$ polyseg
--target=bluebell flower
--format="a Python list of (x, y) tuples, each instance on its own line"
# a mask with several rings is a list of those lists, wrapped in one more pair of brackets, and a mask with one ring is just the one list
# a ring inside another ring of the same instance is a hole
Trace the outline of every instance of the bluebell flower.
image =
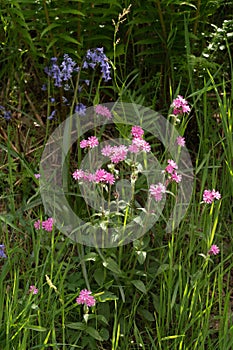
[(51, 103), (55, 103), (55, 98), (51, 97), (50, 100)]
[(85, 69), (90, 68), (95, 69), (96, 65), (99, 64), (100, 64), (102, 75), (103, 73), (103, 77), (104, 81), (106, 81), (111, 80), (110, 73), (111, 68), (108, 62), (107, 56), (104, 54), (103, 49), (104, 48), (98, 48), (94, 49), (90, 49), (88, 50), (83, 64), (83, 68)]
[(54, 117), (56, 113), (56, 110), (53, 110), (51, 114), (49, 114), (51, 115), (47, 117), (48, 120), (52, 120)]
[(10, 111), (8, 109), (8, 111), (4, 108), (6, 107), (0, 106), (0, 111), (2, 111), (2, 115), (5, 120), (8, 121), (12, 118), (12, 115)]
[(82, 116), (84, 116), (86, 113), (86, 106), (84, 104), (80, 103), (78, 103), (75, 108), (75, 113), (77, 113)]
[[(47, 89), (47, 85), (45, 84), (43, 84), (41, 88), (42, 91), (46, 91)], [(45, 69), (46, 71), (47, 66)]]
[(0, 258), (7, 258), (6, 254), (5, 253), (5, 246), (6, 245), (2, 244), (0, 246)]
[(61, 66), (61, 72), (63, 81), (67, 81), (67, 80), (71, 79), (74, 68), (76, 64), (68, 55), (69, 54), (64, 54), (64, 58), (63, 63), (62, 61), (60, 68)]
[(62, 101), (64, 104), (68, 104), (68, 99), (64, 96), (62, 96)]
[(59, 66), (57, 64), (57, 59), (58, 58), (54, 57), (50, 59), (51, 63), (51, 67), (45, 67), (44, 71), (45, 71), (46, 75), (47, 74), (55, 80), (54, 85), (54, 86), (61, 87), (62, 85), (62, 75)]

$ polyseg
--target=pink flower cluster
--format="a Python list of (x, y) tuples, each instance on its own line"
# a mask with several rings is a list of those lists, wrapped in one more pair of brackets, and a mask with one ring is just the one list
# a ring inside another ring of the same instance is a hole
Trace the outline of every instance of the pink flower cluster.
[(110, 173), (103, 169), (98, 169), (94, 174), (87, 172), (84, 171), (80, 169), (77, 169), (72, 175), (75, 180), (82, 180), (95, 183), (107, 183), (111, 185), (114, 184), (115, 180), (114, 175)]
[(129, 152), (133, 153), (137, 153), (141, 151), (148, 152), (150, 152), (151, 148), (148, 142), (147, 142), (142, 138), (144, 134), (144, 133), (143, 129), (139, 126), (133, 126), (131, 130), (131, 133), (133, 137), (132, 142), (128, 149)]
[(42, 229), (43, 229), (48, 232), (51, 232), (53, 228), (53, 218), (48, 218), (47, 220), (40, 222), (42, 221), (38, 220), (34, 223), (34, 227), (38, 230), (42, 227)]
[(39, 174), (34, 174), (35, 178), (38, 179), (42, 176), (38, 173)]
[(212, 245), (209, 251), (208, 252), (209, 255), (217, 255), (220, 251), (219, 247), (216, 245)]
[(177, 183), (181, 182), (182, 178), (182, 175), (178, 175), (176, 171), (178, 168), (177, 164), (172, 160), (169, 159), (168, 162), (168, 164), (166, 168), (165, 169), (165, 173), (166, 171), (169, 175), (169, 180), (175, 181)]
[(141, 137), (145, 134), (144, 133), (143, 129), (139, 126), (133, 126), (131, 130), (131, 133), (134, 138), (143, 138)]
[(89, 307), (95, 306), (96, 301), (94, 297), (92, 296), (91, 295), (92, 292), (86, 289), (82, 289), (84, 290), (81, 290), (78, 298), (76, 298), (76, 303), (79, 304), (84, 304)]
[(215, 191), (214, 189), (212, 190), (204, 190), (203, 197), (203, 201), (208, 204), (211, 204), (214, 200), (215, 199), (219, 200), (221, 197), (221, 193), (220, 195), (219, 191)]
[(99, 142), (97, 138), (98, 137), (92, 136), (90, 138), (89, 136), (87, 140), (85, 139), (81, 141), (80, 142), (80, 147), (83, 148), (93, 148), (98, 146)]
[(29, 289), (29, 292), (33, 294), (38, 294), (38, 289), (35, 287), (37, 286), (31, 285)]
[(112, 163), (116, 164), (126, 159), (127, 154), (128, 150), (126, 146), (125, 145), (115, 146), (106, 145), (101, 151), (102, 155), (109, 157)]
[(190, 112), (190, 108), (187, 101), (180, 95), (178, 95), (176, 99), (174, 99), (171, 105), (172, 108), (173, 106), (173, 114), (175, 115), (179, 115), (181, 114)]
[(132, 153), (137, 153), (141, 151), (143, 151), (147, 153), (150, 152), (151, 148), (148, 142), (141, 138), (133, 138), (131, 145), (128, 148), (128, 150)]
[(185, 138), (181, 136), (178, 136), (176, 140), (177, 144), (182, 147), (186, 146), (185, 145)]
[(161, 183), (159, 183), (155, 185), (150, 185), (149, 191), (152, 197), (157, 201), (161, 201), (162, 199), (163, 194), (166, 192), (166, 187)]
[(112, 119), (112, 116), (110, 110), (106, 107), (101, 105), (97, 105), (96, 104), (95, 109), (96, 114), (101, 115), (107, 118), (108, 119)]

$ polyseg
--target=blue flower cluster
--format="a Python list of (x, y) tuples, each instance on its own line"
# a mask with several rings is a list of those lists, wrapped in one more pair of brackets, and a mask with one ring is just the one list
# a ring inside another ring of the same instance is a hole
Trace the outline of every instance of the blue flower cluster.
[(6, 254), (5, 253), (5, 245), (4, 244), (0, 244), (0, 258), (7, 258)]
[[(58, 63), (58, 59), (55, 57), (51, 58), (49, 67), (45, 67), (45, 73), (54, 80), (54, 87), (62, 87), (66, 91), (70, 90), (68, 82), (72, 78), (72, 74), (79, 71), (80, 67), (66, 54), (63, 56), (63, 60), (59, 67)], [(111, 80), (110, 72), (111, 68), (107, 57), (104, 53), (103, 48), (98, 48), (94, 49), (89, 49), (86, 54), (83, 62), (82, 69), (89, 69), (87, 68), (95, 69), (99, 66), (101, 70), (103, 80), (106, 81)], [(83, 116), (86, 114), (86, 107), (83, 103), (78, 103), (75, 108), (75, 112)], [(56, 110), (53, 110), (48, 119), (51, 120), (55, 117)], [(53, 105), (55, 103), (55, 99), (52, 97), (50, 97), (50, 101)], [(90, 82), (87, 78), (84, 82), (89, 87)], [(78, 92), (81, 93), (83, 87), (79, 85)], [(46, 89), (46, 85), (43, 85), (42, 90), (45, 91)], [(66, 104), (68, 103), (67, 99), (63, 96), (64, 99), (66, 99), (66, 102), (62, 102)]]
[(54, 79), (54, 86), (58, 87), (62, 87), (62, 82), (67, 82), (72, 77), (72, 73), (79, 70), (78, 66), (75, 69), (76, 63), (67, 55), (69, 54), (65, 54), (63, 58), (63, 62), (61, 63), (60, 67), (58, 66), (56, 57), (52, 57), (50, 61), (51, 61), (51, 67), (45, 67), (45, 73), (47, 74)]
[(89, 49), (87, 52), (84, 63), (83, 64), (83, 68), (86, 69), (89, 67), (93, 69), (95, 69), (96, 65), (99, 64), (100, 64), (102, 75), (103, 73), (103, 77), (104, 81), (112, 80), (111, 79), (110, 74), (110, 70), (111, 68), (108, 62), (107, 56), (104, 54), (103, 49), (104, 48), (97, 48), (95, 49)]
[(10, 111), (9, 110), (7, 111), (4, 107), (0, 105), (0, 115), (7, 121), (9, 121), (12, 117), (12, 115)]

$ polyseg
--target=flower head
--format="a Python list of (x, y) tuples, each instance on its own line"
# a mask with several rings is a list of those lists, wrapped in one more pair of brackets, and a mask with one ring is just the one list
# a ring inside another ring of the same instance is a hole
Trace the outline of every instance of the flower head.
[(174, 99), (171, 105), (171, 107), (175, 108), (173, 110), (173, 114), (176, 115), (190, 112), (190, 108), (187, 101), (182, 97), (184, 96), (178, 95), (176, 99)]
[(75, 108), (75, 113), (77, 113), (81, 116), (84, 116), (86, 113), (86, 106), (84, 104), (80, 103), (78, 103)]
[(29, 287), (29, 292), (33, 294), (38, 294), (38, 288), (37, 290), (36, 286), (32, 285)]
[(166, 192), (166, 187), (161, 183), (159, 183), (155, 185), (154, 184), (150, 185), (149, 191), (152, 197), (157, 201), (161, 201), (162, 199), (163, 194)]
[(75, 180), (79, 180), (83, 178), (84, 178), (85, 173), (83, 172), (85, 171), (81, 170), (78, 169), (76, 170), (75, 171), (72, 175)]
[(49, 218), (46, 220), (41, 222), (40, 220), (37, 220), (34, 224), (35, 229), (39, 230), (41, 228), (48, 232), (51, 232), (53, 228), (53, 218)]
[(209, 251), (208, 252), (209, 255), (217, 255), (220, 251), (219, 247), (216, 245), (212, 245)]
[(215, 199), (219, 200), (221, 197), (221, 193), (220, 195), (219, 191), (215, 191), (214, 189), (212, 190), (204, 190), (203, 197), (203, 201), (208, 204), (211, 204), (214, 200)]
[(54, 117), (56, 113), (56, 110), (53, 110), (49, 116), (47, 118), (48, 120), (52, 120)]
[(107, 118), (107, 119), (111, 119), (112, 117), (112, 115), (110, 111), (107, 107), (100, 105), (96, 105), (95, 107), (95, 111), (97, 115), (101, 115)]
[(174, 171), (171, 176), (171, 179), (177, 183), (181, 182), (182, 178), (182, 175), (179, 174), (179, 176), (176, 171)]
[(96, 302), (95, 298), (92, 296), (91, 295), (92, 292), (86, 289), (82, 289), (84, 290), (81, 290), (78, 298), (76, 298), (76, 303), (79, 304), (84, 304), (89, 307), (94, 306)]
[(106, 81), (111, 80), (110, 73), (110, 66), (108, 62), (107, 56), (104, 54), (103, 49), (104, 48), (98, 48), (94, 49), (90, 49), (88, 50), (83, 64), (83, 68), (86, 69), (88, 68), (95, 69), (96, 65), (100, 65), (104, 81)]
[(168, 164), (166, 168), (165, 169), (166, 172), (170, 174), (173, 174), (175, 170), (179, 169), (178, 168), (177, 163), (170, 159), (168, 160)]
[(35, 178), (38, 179), (42, 176), (38, 173), (39, 174), (34, 174)]
[(69, 54), (64, 54), (64, 58), (62, 63), (61, 64), (61, 73), (63, 81), (67, 81), (67, 80), (71, 79), (74, 68), (76, 64), (68, 55)]
[(131, 153), (137, 153), (141, 151), (143, 151), (147, 153), (150, 152), (151, 148), (148, 142), (147, 142), (141, 138), (134, 137), (136, 138), (133, 138), (132, 142), (128, 149)]
[(85, 139), (81, 141), (80, 142), (80, 147), (83, 148), (93, 148), (98, 146), (99, 142), (97, 138), (98, 137), (92, 136), (90, 138), (89, 136), (87, 140)]
[(0, 111), (3, 117), (6, 121), (9, 121), (12, 117), (12, 115), (10, 111), (9, 110), (7, 111), (4, 107), (0, 105)]
[(143, 129), (139, 126), (133, 126), (131, 130), (131, 133), (134, 138), (142, 138), (142, 137), (144, 133)]
[(48, 219), (42, 222), (42, 227), (45, 231), (50, 232), (52, 231), (53, 227), (53, 218), (48, 218)]
[(176, 142), (179, 146), (184, 147), (185, 145), (185, 138), (181, 136), (178, 136), (176, 140)]
[(5, 245), (4, 244), (0, 244), (0, 258), (7, 258), (6, 254), (5, 253)]

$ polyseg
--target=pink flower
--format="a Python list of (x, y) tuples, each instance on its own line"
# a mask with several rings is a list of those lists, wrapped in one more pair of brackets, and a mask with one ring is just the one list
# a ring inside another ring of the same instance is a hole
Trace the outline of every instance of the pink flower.
[(48, 219), (42, 222), (42, 228), (48, 232), (51, 232), (53, 228), (53, 218), (48, 218)]
[(115, 180), (114, 176), (110, 173), (106, 171), (103, 169), (98, 169), (95, 173), (95, 178), (94, 182), (98, 183), (102, 182), (105, 183), (114, 184)]
[(134, 145), (136, 144), (132, 144), (128, 147), (128, 151), (132, 153), (136, 153), (135, 154), (139, 152), (139, 150), (138, 146)]
[(132, 140), (132, 144), (129, 146), (128, 150), (133, 153), (137, 153), (141, 151), (148, 152), (146, 153), (150, 152), (151, 148), (148, 142), (147, 142), (141, 138), (135, 138)]
[(176, 182), (177, 183), (181, 182), (182, 178), (182, 175), (178, 175), (176, 171), (175, 170), (171, 176), (172, 180)]
[(175, 108), (173, 110), (173, 114), (176, 115), (190, 112), (190, 108), (187, 101), (180, 95), (178, 95), (176, 99), (174, 99), (171, 105), (171, 107)]
[(115, 180), (114, 175), (108, 172), (106, 172), (105, 177), (105, 182), (111, 184), (111, 185), (114, 184)]
[(112, 147), (110, 145), (106, 145), (101, 151), (102, 155), (109, 157), (112, 153)]
[(85, 140), (80, 141), (80, 147), (83, 148), (87, 148), (88, 146), (88, 141), (84, 139)]
[(112, 147), (112, 152), (110, 156), (111, 162), (116, 164), (120, 162), (121, 161), (125, 160), (127, 155), (128, 150), (126, 146), (122, 145), (118, 146), (116, 146)]
[(89, 307), (94, 306), (96, 302), (95, 298), (92, 296), (91, 295), (92, 292), (86, 289), (82, 289), (84, 290), (81, 290), (78, 298), (76, 298), (76, 303), (79, 304), (84, 304)]
[(34, 224), (35, 229), (39, 230), (41, 226), (41, 221), (39, 220), (37, 220)]
[(176, 170), (174, 169), (178, 169), (178, 166), (177, 165), (173, 160), (169, 159), (168, 162), (168, 164), (166, 168), (165, 167), (165, 171), (169, 173), (170, 174), (174, 174), (172, 173)]
[(37, 286), (31, 285), (29, 289), (29, 292), (33, 294), (37, 294), (38, 293), (38, 289), (35, 287)]
[(154, 197), (156, 201), (160, 201), (162, 200), (162, 196), (166, 191), (166, 187), (161, 183), (159, 183), (155, 185), (150, 185), (150, 187), (149, 191), (152, 197)]
[(105, 181), (106, 171), (103, 169), (98, 169), (97, 171), (96, 169), (95, 176), (95, 181), (96, 183), (103, 182)]
[(102, 115), (103, 116), (107, 118), (107, 119), (111, 119), (112, 117), (110, 110), (106, 107), (101, 105), (97, 105), (96, 104), (95, 109), (96, 114)]
[(133, 126), (131, 132), (132, 136), (135, 138), (141, 138), (144, 133), (143, 129), (139, 126)]
[(42, 226), (42, 229), (46, 230), (47, 232), (51, 232), (53, 227), (53, 218), (49, 218), (41, 223), (40, 219), (39, 221), (38, 219), (34, 224), (34, 226), (37, 230), (41, 228)]
[(220, 251), (219, 247), (216, 245), (212, 245), (209, 251), (208, 252), (209, 255), (217, 255)]
[(98, 139), (96, 138), (98, 137), (92, 136), (90, 137), (88, 137), (88, 146), (91, 148), (97, 147), (99, 143)]
[(89, 136), (87, 140), (85, 140), (85, 139), (81, 141), (80, 142), (80, 147), (82, 148), (86, 148), (88, 147), (93, 148), (97, 146), (98, 146), (99, 142), (97, 138), (98, 137), (92, 136), (90, 138)]
[(34, 174), (35, 178), (38, 179), (42, 176), (39, 174)]
[(221, 194), (217, 191), (216, 192), (213, 188), (213, 190), (204, 190), (203, 197), (203, 201), (208, 204), (211, 204), (214, 200), (215, 199), (219, 200), (221, 198)]
[(212, 193), (215, 199), (219, 200), (221, 197), (221, 193), (220, 195), (219, 191), (215, 191), (213, 188)]
[(78, 169), (76, 170), (75, 171), (72, 175), (75, 180), (79, 180), (83, 178), (84, 178), (85, 173), (83, 172), (85, 171), (81, 170)]
[(176, 140), (177, 144), (182, 147), (186, 146), (185, 145), (185, 138), (180, 136), (178, 136)]

